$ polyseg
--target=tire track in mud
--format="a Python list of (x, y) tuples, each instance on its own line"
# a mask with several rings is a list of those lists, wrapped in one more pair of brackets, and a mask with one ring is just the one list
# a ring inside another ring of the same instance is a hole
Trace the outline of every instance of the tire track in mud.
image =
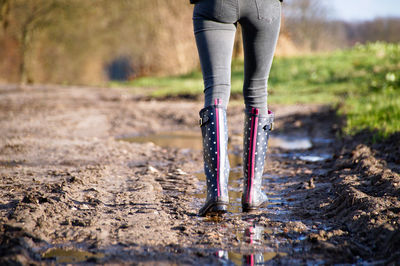
[[(386, 264), (400, 264), (400, 171), (398, 157), (393, 156), (400, 153), (400, 136), (395, 134), (386, 141), (391, 145), (384, 145), (377, 143), (367, 146), (365, 138), (372, 139), (372, 133), (362, 133), (357, 136), (357, 141), (346, 140), (334, 165), (333, 177), (335, 190), (338, 192), (338, 196), (328, 210), (327, 217), (336, 217), (341, 220), (352, 234), (351, 242), (359, 256), (372, 258)], [(380, 154), (387, 158), (379, 158)]]

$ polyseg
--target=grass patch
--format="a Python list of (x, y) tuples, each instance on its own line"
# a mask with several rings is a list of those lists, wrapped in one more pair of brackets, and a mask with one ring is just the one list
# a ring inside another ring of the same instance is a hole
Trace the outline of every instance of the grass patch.
[[(365, 45), (357, 45), (351, 49), (321, 54), (283, 58), (276, 58), (271, 71), (269, 82), (269, 103), (289, 104), (304, 103), (318, 103), (338, 106), (338, 112), (347, 117), (347, 124), (344, 130), (347, 134), (354, 134), (361, 130), (366, 129), (376, 130), (380, 136), (386, 136), (392, 133), (400, 131), (400, 45), (382, 43), (378, 42)], [(128, 82), (110, 84), (114, 86), (126, 86), (134, 88), (142, 88), (141, 93), (151, 97), (157, 97), (198, 95), (203, 93), (202, 73), (198, 70), (185, 75), (166, 77), (144, 77)], [(243, 61), (237, 60), (232, 63), (232, 77), (231, 81), (232, 95), (242, 95), (243, 71)]]

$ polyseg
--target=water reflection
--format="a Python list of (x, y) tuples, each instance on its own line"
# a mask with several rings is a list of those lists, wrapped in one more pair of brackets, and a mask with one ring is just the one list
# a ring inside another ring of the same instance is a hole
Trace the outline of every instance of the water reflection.
[(263, 227), (255, 224), (245, 229), (244, 237), (243, 241), (250, 244), (262, 244), (262, 239), (264, 231), (264, 227)]
[[(275, 147), (290, 151), (302, 151), (300, 152), (288, 152), (280, 154), (272, 154), (272, 156), (285, 157), (311, 162), (316, 162), (325, 161), (333, 156), (329, 154), (313, 153), (309, 151), (315, 144), (318, 146), (332, 143), (333, 140), (318, 138), (313, 139), (305, 137), (275, 136), (271, 135), (269, 142), (269, 147)], [(200, 132), (184, 131), (176, 131), (170, 132), (146, 135), (147, 136), (121, 137), (118, 139), (130, 142), (143, 143), (147, 143), (151, 142), (160, 147), (178, 148), (184, 150), (202, 150), (201, 136)], [(242, 165), (242, 155), (230, 153), (229, 156), (229, 160), (233, 171)], [(233, 150), (229, 142), (228, 149)]]
[(81, 250), (68, 249), (58, 248), (54, 248), (48, 250), (42, 254), (42, 258), (45, 259), (55, 259), (57, 263), (75, 263), (84, 262), (90, 259), (99, 259), (104, 258), (105, 255), (101, 253), (92, 253), (87, 251)]
[(269, 155), (272, 157), (288, 158), (295, 159), (299, 159), (303, 161), (310, 162), (320, 162), (332, 159), (332, 154), (321, 153), (301, 152), (293, 153), (295, 152), (291, 152), (287, 153), (274, 153)]
[(318, 162), (327, 160), (331, 158), (332, 156), (328, 154), (322, 154), (318, 155), (300, 155), (299, 158), (301, 160), (309, 162)]
[(185, 149), (202, 150), (202, 145), (201, 136), (200, 132), (182, 131), (175, 131), (173, 132), (167, 132), (163, 133), (153, 134), (142, 136), (124, 137), (118, 138), (118, 139), (130, 142), (141, 143), (146, 143), (151, 142), (158, 146), (163, 147), (176, 148)]
[(278, 147), (287, 150), (293, 150), (302, 149), (304, 150), (312, 148), (312, 142), (310, 138), (303, 137), (299, 137), (279, 136), (280, 137), (271, 136), (269, 143), (270, 147)]
[[(185, 149), (202, 150), (201, 131), (174, 131), (172, 132), (166, 132), (141, 136), (126, 136), (118, 137), (117, 139), (130, 142), (144, 143), (151, 142), (162, 147), (169, 147)], [(333, 143), (332, 139), (301, 137), (297, 137), (285, 135), (275, 136), (271, 135), (269, 139), (269, 146), (274, 147), (281, 148), (285, 150), (308, 150), (314, 147), (313, 143), (318, 146)], [(237, 136), (240, 140), (243, 136)], [(241, 164), (241, 161), (237, 163)]]
[[(263, 251), (251, 253), (230, 252), (222, 250), (217, 251), (215, 255), (219, 258), (222, 265), (262, 265), (271, 260), (277, 256), (285, 256), (285, 253), (272, 251), (268, 252)], [(242, 240), (246, 244), (250, 245), (250, 248), (257, 246), (262, 247), (264, 234), (265, 234), (265, 228), (256, 224), (251, 222), (251, 225), (245, 229)]]

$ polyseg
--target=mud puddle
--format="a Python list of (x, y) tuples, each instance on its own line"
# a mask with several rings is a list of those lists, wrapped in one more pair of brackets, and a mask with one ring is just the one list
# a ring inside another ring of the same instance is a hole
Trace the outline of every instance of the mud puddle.
[(94, 262), (98, 259), (102, 259), (105, 255), (101, 253), (92, 253), (87, 251), (81, 250), (71, 249), (55, 248), (51, 248), (42, 254), (42, 258), (45, 259), (51, 259), (55, 260), (56, 263), (71, 263), (90, 262)]
[(147, 143), (151, 142), (160, 147), (173, 148), (185, 149), (200, 150), (202, 149), (201, 135), (197, 132), (183, 131), (174, 131), (170, 132), (140, 136), (123, 136), (116, 139), (118, 139), (130, 142), (143, 143)]
[[(317, 153), (308, 151), (314, 147), (333, 143), (333, 139), (315, 138), (313, 139), (305, 137), (291, 136), (277, 136), (271, 135), (269, 139), (269, 148), (279, 148), (286, 152), (282, 153), (276, 153), (271, 156), (276, 156), (292, 158), (312, 162), (323, 161), (332, 158), (332, 154), (324, 153)], [(141, 136), (123, 136), (116, 139), (130, 142), (141, 143), (153, 143), (158, 146), (162, 147), (195, 150), (202, 150), (201, 134), (199, 132), (185, 131), (175, 131)], [(240, 155), (232, 155), (232, 145), (228, 144), (231, 167), (239, 167), (242, 159)], [(240, 140), (243, 136), (234, 136)]]
[(219, 259), (222, 265), (263, 265), (267, 262), (270, 261), (278, 256), (283, 257), (287, 255), (286, 253), (280, 252), (265, 252), (255, 253), (244, 255), (240, 253), (223, 251), (219, 251), (215, 254)]

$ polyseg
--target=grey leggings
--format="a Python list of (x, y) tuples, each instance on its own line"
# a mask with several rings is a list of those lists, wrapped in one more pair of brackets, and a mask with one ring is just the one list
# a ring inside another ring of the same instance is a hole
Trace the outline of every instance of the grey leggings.
[(259, 108), (261, 114), (267, 114), (267, 83), (280, 28), (281, 4), (279, 0), (201, 0), (195, 4), (193, 16), (194, 31), (204, 80), (205, 107), (212, 105), (216, 99), (220, 99), (226, 109), (230, 97), (231, 77), (231, 63), (236, 25), (240, 23), (242, 30), (244, 53), (244, 76), (243, 93), (246, 109)]

